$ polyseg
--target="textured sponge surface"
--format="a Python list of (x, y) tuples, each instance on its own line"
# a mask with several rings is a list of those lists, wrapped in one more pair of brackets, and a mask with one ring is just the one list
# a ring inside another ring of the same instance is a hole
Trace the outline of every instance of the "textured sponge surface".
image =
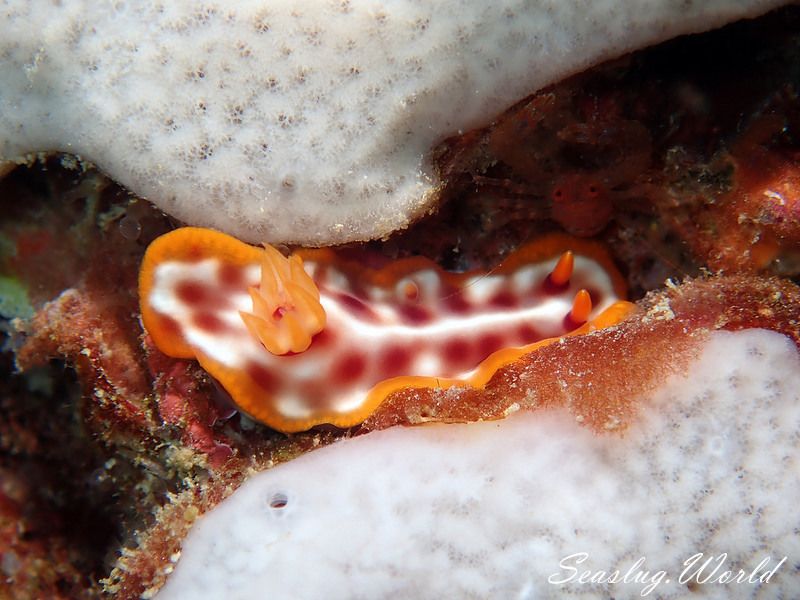
[[(337, 443), (253, 477), (227, 500), (199, 520), (184, 543), (182, 556), (158, 598), (560, 598), (638, 597), (681, 598), (716, 598), (791, 597), (800, 587), (800, 576), (794, 566), (800, 553), (800, 513), (794, 500), (800, 496), (800, 391), (800, 355), (786, 336), (762, 330), (713, 333), (685, 375), (675, 376), (643, 403), (640, 418), (623, 436), (596, 436), (559, 411), (519, 414), (499, 422), (392, 429)], [(755, 581), (717, 583), (717, 575), (756, 571)], [(605, 571), (598, 581), (581, 583), (575, 573)], [(704, 557), (691, 568), (683, 563), (700, 552)], [(714, 564), (698, 575), (701, 564), (710, 558)], [(757, 579), (776, 567), (767, 584)], [(607, 582), (616, 569), (620, 582)], [(724, 566), (711, 576), (718, 562)]]
[(223, 2), (149, 1), (112, 2), (9, 0), (0, 5), (0, 160), (17, 158), (29, 152), (55, 150), (76, 153), (98, 164), (118, 181), (189, 224), (211, 226), (251, 242), (292, 242), (320, 245), (373, 238), (391, 233), (431, 206), (439, 183), (428, 160), (431, 147), (441, 139), (486, 122), (526, 94), (601, 60), (677, 35), (706, 29), (783, 4), (780, 0), (627, 1), (621, 0), (505, 0), (489, 3), (479, 0), (292, 0)]

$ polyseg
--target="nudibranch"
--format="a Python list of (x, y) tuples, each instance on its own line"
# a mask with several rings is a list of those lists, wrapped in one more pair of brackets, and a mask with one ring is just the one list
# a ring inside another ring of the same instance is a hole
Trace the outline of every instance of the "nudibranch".
[(243, 412), (277, 430), (295, 433), (326, 422), (343, 428), (361, 423), (394, 391), (405, 388), (483, 387), (499, 368), (561, 336), (587, 332), (619, 322), (633, 310), (633, 304), (619, 300), (624, 294), (624, 283), (605, 252), (591, 242), (559, 236), (548, 237), (519, 249), (490, 272), (448, 273), (425, 258), (400, 259), (377, 269), (341, 257), (330, 249), (300, 250), (288, 259), (272, 247), (254, 247), (217, 231), (186, 227), (166, 234), (152, 242), (145, 255), (140, 274), (140, 297), (143, 323), (159, 350), (176, 358), (194, 358), (224, 387)]

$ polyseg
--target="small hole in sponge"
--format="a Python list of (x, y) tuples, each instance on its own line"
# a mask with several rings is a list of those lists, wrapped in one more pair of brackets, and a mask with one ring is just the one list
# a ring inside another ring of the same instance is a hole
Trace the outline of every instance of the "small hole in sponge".
[(277, 492), (272, 495), (269, 501), (269, 507), (276, 510), (280, 510), (285, 508), (288, 504), (288, 497), (285, 493), (281, 492)]

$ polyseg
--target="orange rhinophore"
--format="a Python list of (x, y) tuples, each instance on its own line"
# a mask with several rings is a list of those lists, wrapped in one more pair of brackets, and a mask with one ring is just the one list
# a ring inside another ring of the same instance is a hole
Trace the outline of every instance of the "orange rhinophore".
[(448, 273), (425, 258), (401, 259), (378, 269), (366, 268), (362, 262), (343, 259), (331, 250), (302, 250), (287, 258), (271, 247), (257, 248), (212, 230), (181, 228), (156, 239), (146, 251), (140, 275), (140, 295), (143, 323), (156, 345), (169, 356), (195, 358), (225, 388), (242, 411), (273, 428), (286, 432), (301, 431), (325, 422), (345, 428), (362, 422), (392, 393), (403, 388), (483, 387), (498, 369), (563, 336), (581, 334), (617, 323), (633, 311), (633, 304), (618, 300), (624, 293), (624, 283), (600, 245), (563, 236), (550, 236), (521, 248), (489, 272)]
[(582, 289), (577, 292), (573, 301), (573, 305), (569, 315), (573, 322), (577, 324), (581, 324), (587, 321), (592, 310), (592, 301), (588, 290)]
[(573, 271), (574, 263), (574, 256), (571, 250), (563, 253), (550, 274), (550, 279), (552, 283), (558, 286), (563, 286), (568, 283)]

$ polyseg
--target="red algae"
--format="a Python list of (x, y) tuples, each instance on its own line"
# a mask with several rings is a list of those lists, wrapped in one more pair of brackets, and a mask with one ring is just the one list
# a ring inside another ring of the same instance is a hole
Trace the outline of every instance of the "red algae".
[[(233, 454), (230, 442), (225, 436), (213, 431), (214, 424), (225, 415), (217, 405), (209, 401), (209, 391), (204, 383), (205, 376), (186, 361), (176, 360), (170, 362), (167, 372), (157, 370), (152, 372), (156, 379), (155, 386), (158, 413), (163, 423), (181, 432), (181, 440), (184, 445), (206, 456), (210, 466), (214, 468), (222, 467)], [(151, 365), (166, 362), (164, 356), (160, 362), (153, 358), (157, 350), (150, 348)]]
[(731, 189), (716, 198), (695, 224), (697, 234), (689, 238), (695, 249), (704, 259), (710, 269), (732, 272), (795, 272), (800, 259), (800, 154), (796, 147), (786, 146), (783, 138), (787, 127), (786, 108), (797, 100), (778, 96), (759, 116), (755, 117), (733, 146), (727, 159), (734, 167)]
[(149, 416), (144, 399), (149, 389), (145, 373), (141, 367), (138, 345), (129, 333), (133, 327), (130, 317), (120, 319), (114, 307), (104, 306), (104, 302), (90, 292), (73, 288), (64, 292), (55, 300), (46, 304), (26, 326), (30, 332), (17, 354), (18, 369), (27, 370), (51, 358), (68, 357), (82, 379), (85, 389), (93, 389), (98, 402), (96, 416), (107, 423), (113, 421), (115, 428), (125, 422), (140, 432), (146, 427)]
[(66, 600), (81, 595), (87, 586), (86, 575), (79, 567), (79, 550), (71, 547), (60, 538), (43, 529), (59, 529), (51, 522), (47, 523), (47, 517), (54, 518), (56, 514), (41, 511), (40, 507), (33, 508), (30, 504), (36, 502), (37, 492), (31, 489), (31, 480), (23, 472), (9, 465), (0, 469), (0, 480), (2, 484), (0, 491), (0, 555), (2, 562), (0, 569), (3, 579), (14, 581), (13, 594), (6, 597), (23, 598), (51, 598), (55, 600)]

